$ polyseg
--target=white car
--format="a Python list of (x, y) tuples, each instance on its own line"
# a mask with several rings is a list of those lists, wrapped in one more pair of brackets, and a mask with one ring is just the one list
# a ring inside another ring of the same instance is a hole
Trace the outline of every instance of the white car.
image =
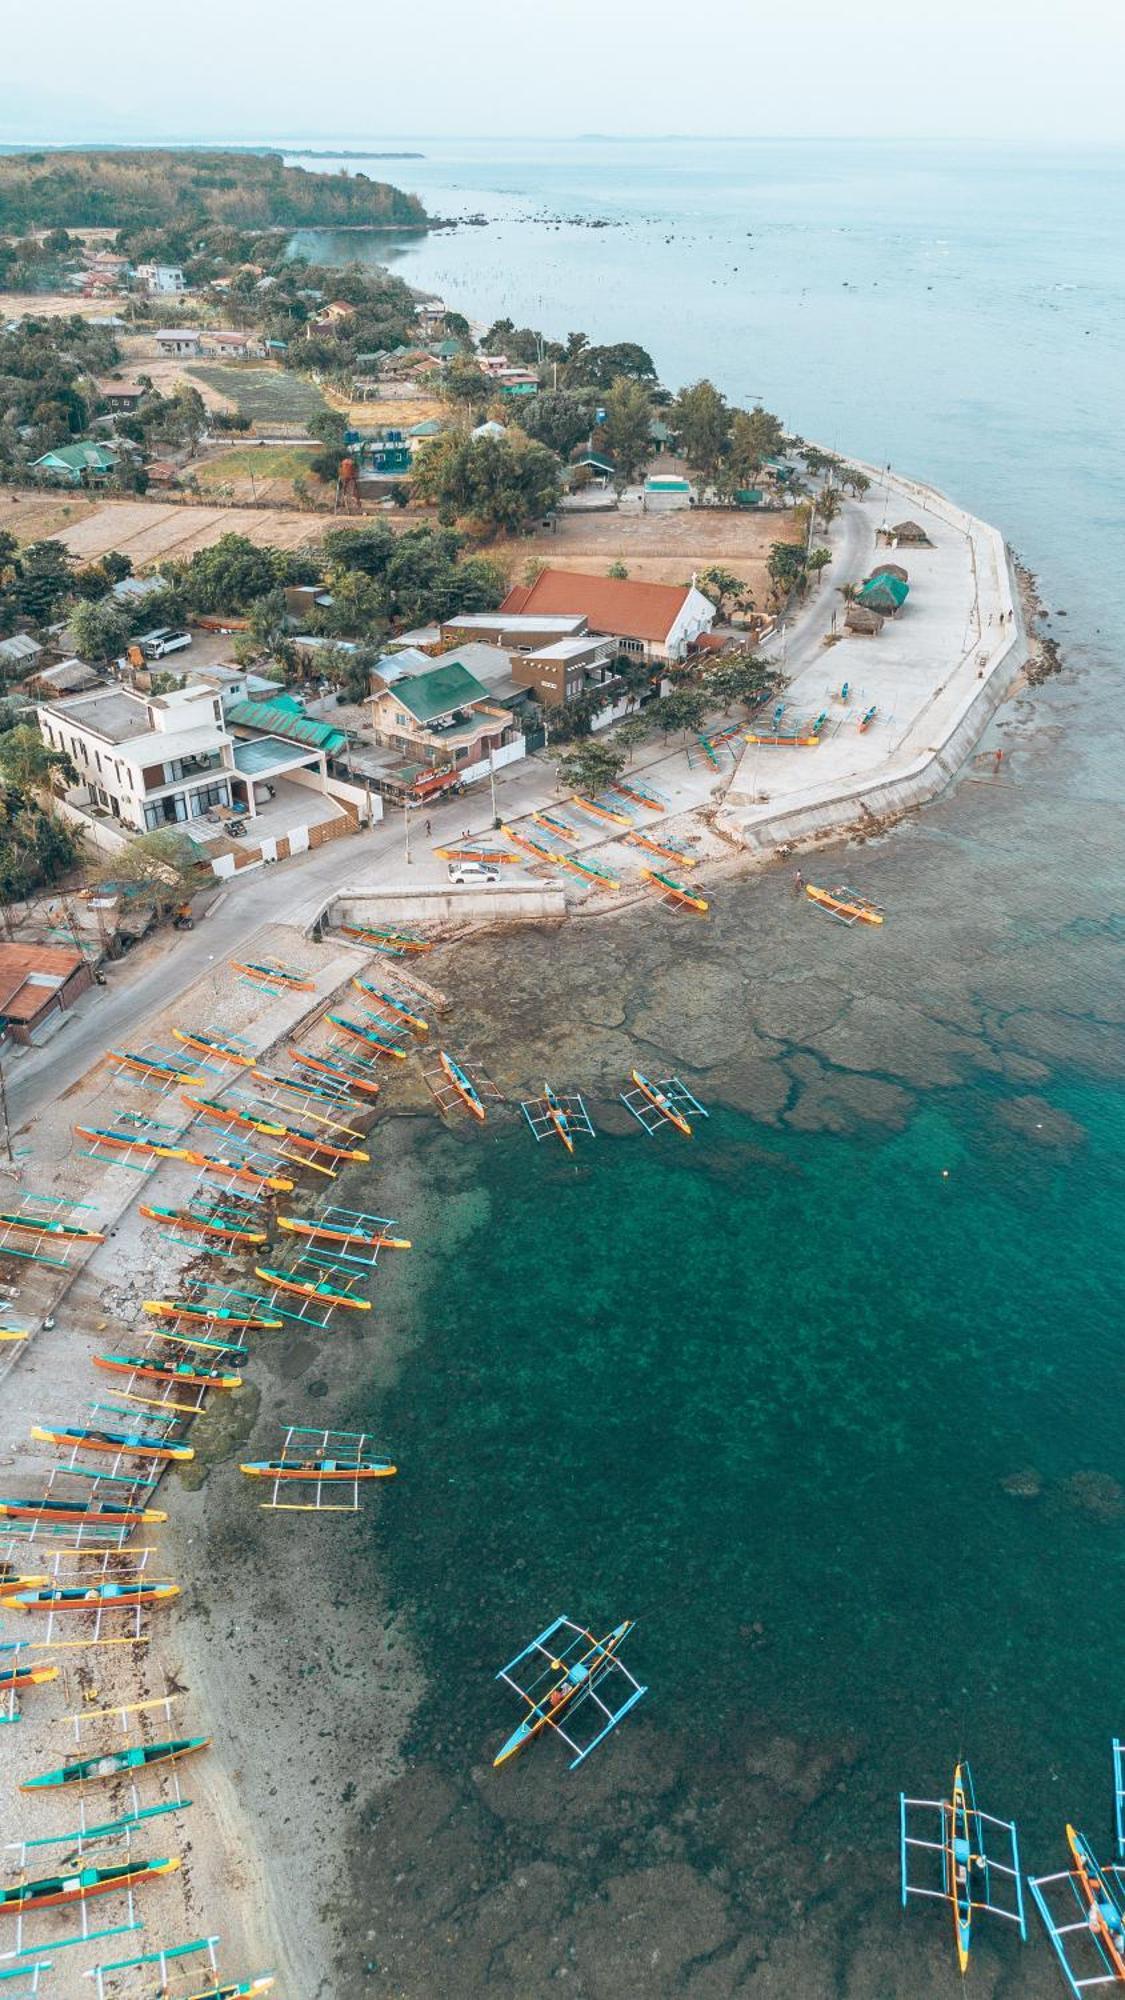
[(456, 861), (449, 864), (448, 875), (451, 883), (458, 885), (492, 886), (500, 882), (500, 869), (489, 864), (477, 861)]

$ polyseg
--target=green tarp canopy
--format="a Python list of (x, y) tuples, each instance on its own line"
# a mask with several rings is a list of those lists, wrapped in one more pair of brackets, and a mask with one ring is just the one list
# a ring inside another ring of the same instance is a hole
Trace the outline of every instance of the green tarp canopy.
[(867, 608), (885, 614), (893, 614), (904, 604), (909, 593), (909, 585), (901, 579), (883, 572), (874, 574), (858, 594), (858, 602)]

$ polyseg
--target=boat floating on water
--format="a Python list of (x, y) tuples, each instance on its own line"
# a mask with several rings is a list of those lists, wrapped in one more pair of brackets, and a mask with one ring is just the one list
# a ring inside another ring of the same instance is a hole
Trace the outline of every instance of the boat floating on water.
[(278, 1215), (276, 1219), (278, 1228), (285, 1232), (302, 1236), (312, 1241), (344, 1246), (353, 1244), (365, 1249), (409, 1250), (412, 1246), (410, 1240), (392, 1237), (378, 1231), (365, 1230), (362, 1226), (324, 1220)]
[[(494, 1759), (494, 1769), (509, 1760), (547, 1728), (555, 1731), (573, 1754), (569, 1768), (574, 1770), (604, 1740), (647, 1691), (620, 1662), (619, 1650), (636, 1622), (625, 1620), (602, 1639), (564, 1616), (558, 1617), (497, 1674), (527, 1705), (528, 1711)], [(599, 1712), (593, 1738), (582, 1743), (568, 1732), (574, 1715), (589, 1700)], [(622, 1699), (614, 1701), (606, 1691), (608, 1684), (623, 1685)]]
[(663, 899), (681, 907), (690, 908), (705, 915), (709, 909), (709, 903), (704, 897), (686, 888), (668, 875), (646, 868), (641, 868), (641, 876), (656, 889)]
[(705, 1117), (709, 1115), (677, 1077), (667, 1077), (655, 1082), (634, 1068), (631, 1072), (632, 1089), (620, 1093), (622, 1100), (650, 1137), (666, 1122), (687, 1137), (692, 1137), (692, 1126), (686, 1114)]
[[(900, 1883), (903, 1908), (911, 1895), (944, 1901), (951, 1907), (956, 1951), (962, 1975), (969, 1965), (975, 1912), (987, 1912), (1016, 1924), (1022, 1940), (1027, 1937), (1016, 1825), (995, 1818), (977, 1808), (969, 1765), (961, 1761), (955, 1766), (950, 1800), (912, 1799), (900, 1794)], [(914, 1870), (924, 1868), (924, 1879), (916, 1879)]]
[(804, 887), (807, 898), (837, 920), (849, 926), (859, 922), (878, 927), (884, 923), (884, 914), (880, 907), (844, 885), (838, 885), (830, 890), (806, 883)]
[(1030, 1887), (1068, 1987), (1075, 2000), (1085, 2000), (1091, 1989), (1125, 1984), (1125, 1870), (1118, 1864), (1100, 1865), (1087, 1838), (1068, 1823), (1065, 1831), (1073, 1865), (1069, 1870), (1046, 1876), (1030, 1878)]
[(445, 1051), (440, 1051), (439, 1056), (440, 1067), (454, 1095), (472, 1115), (482, 1122), (486, 1120), (486, 1111), (478, 1090), (464, 1069)]
[(289, 1480), (354, 1481), (390, 1477), (397, 1473), (397, 1467), (387, 1459), (365, 1457), (348, 1460), (328, 1458), (298, 1460), (292, 1459), (246, 1462), (239, 1467), (245, 1476)]

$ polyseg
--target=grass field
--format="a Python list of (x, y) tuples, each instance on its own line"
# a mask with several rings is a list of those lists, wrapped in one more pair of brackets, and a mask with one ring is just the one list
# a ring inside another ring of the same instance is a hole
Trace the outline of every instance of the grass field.
[(304, 423), (327, 407), (319, 391), (301, 377), (279, 369), (237, 367), (193, 363), (186, 370), (188, 376), (204, 384), (231, 401), (242, 414), (259, 424), (280, 423), (293, 424)]
[(237, 485), (252, 478), (258, 486), (268, 482), (290, 481), (297, 477), (312, 478), (308, 463), (315, 453), (300, 445), (265, 445), (242, 444), (197, 463), (192, 469), (202, 488), (228, 484)]

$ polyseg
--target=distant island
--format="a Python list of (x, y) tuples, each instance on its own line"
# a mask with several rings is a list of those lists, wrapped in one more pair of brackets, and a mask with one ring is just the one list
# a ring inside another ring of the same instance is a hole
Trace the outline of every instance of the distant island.
[(418, 151), (379, 151), (319, 150), (308, 148), (293, 147), (285, 149), (287, 157), (318, 159), (376, 159), (380, 160), (423, 159), (427, 155)]
[(0, 156), (0, 231), (97, 228), (132, 229), (218, 224), (233, 229), (357, 226), (392, 229), (428, 227), (429, 218), (418, 197), (359, 173), (315, 173), (284, 164), (280, 155), (233, 151), (202, 152), (185, 149), (104, 150), (26, 153)]

